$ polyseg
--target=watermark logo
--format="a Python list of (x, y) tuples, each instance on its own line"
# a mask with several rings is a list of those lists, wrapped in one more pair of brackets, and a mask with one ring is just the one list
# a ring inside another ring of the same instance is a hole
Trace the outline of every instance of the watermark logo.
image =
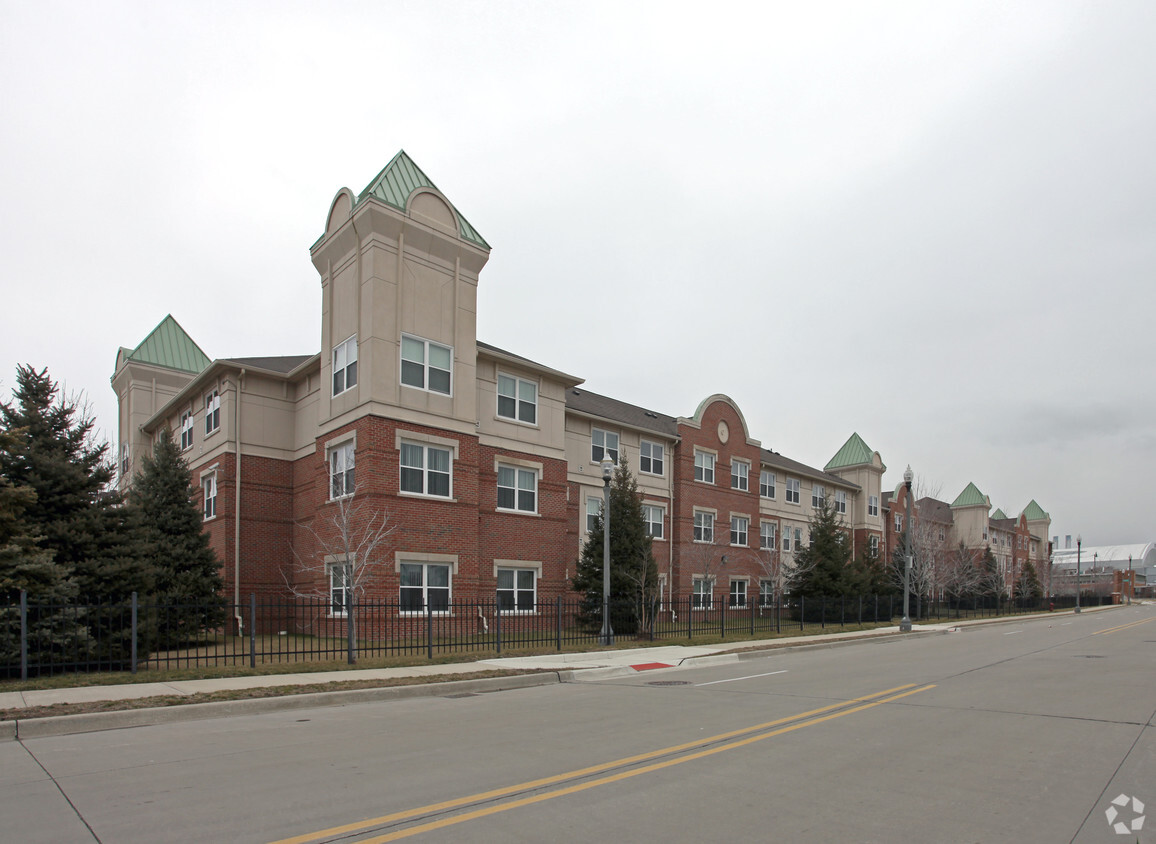
[[(1122, 793), (1110, 802), (1112, 803), (1105, 812), (1108, 823), (1118, 835), (1127, 835), (1142, 831), (1145, 819), (1145, 805), (1139, 799)], [(1123, 818), (1127, 811), (1130, 802), (1131, 806), (1131, 817), (1130, 822), (1126, 822)]]

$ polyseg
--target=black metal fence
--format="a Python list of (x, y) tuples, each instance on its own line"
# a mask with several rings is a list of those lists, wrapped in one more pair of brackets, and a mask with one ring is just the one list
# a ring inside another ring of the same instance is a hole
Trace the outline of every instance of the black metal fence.
[[(22, 593), (19, 605), (0, 606), (0, 679), (84, 671), (128, 671), (226, 666), (256, 667), (262, 665), (409, 656), (431, 659), (443, 654), (496, 653), (523, 650), (574, 650), (594, 648), (601, 644), (601, 612), (583, 613), (581, 596), (560, 595), (517, 610), (498, 598), (461, 601), (414, 611), (396, 601), (366, 601), (336, 613), (330, 601), (318, 598), (283, 599), (252, 596), (245, 604), (155, 604), (132, 601), (74, 605), (30, 603)], [(782, 603), (734, 605), (724, 600), (700, 607), (694, 598), (642, 608), (630, 602), (611, 604), (610, 618), (617, 642), (755, 638), (893, 623), (902, 611), (902, 597), (888, 595), (814, 598), (787, 597)], [(948, 620), (1071, 607), (1072, 596), (1045, 601), (1000, 601), (978, 597), (930, 602), (911, 600), (911, 616), (917, 620)], [(1093, 597), (1082, 599), (1087, 607), (1102, 600)]]

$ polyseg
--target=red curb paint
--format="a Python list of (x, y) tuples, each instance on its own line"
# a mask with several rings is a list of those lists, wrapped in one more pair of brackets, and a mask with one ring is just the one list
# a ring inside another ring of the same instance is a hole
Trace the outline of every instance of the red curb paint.
[(647, 663), (629, 666), (634, 670), (639, 671), (651, 670), (656, 669), (673, 667), (672, 665), (655, 662), (653, 663)]

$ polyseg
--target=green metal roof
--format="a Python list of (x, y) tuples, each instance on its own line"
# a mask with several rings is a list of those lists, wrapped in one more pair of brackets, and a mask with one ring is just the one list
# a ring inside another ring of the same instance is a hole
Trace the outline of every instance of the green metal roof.
[[(429, 188), (442, 193), (402, 149), (356, 198), (359, 203), (371, 196), (405, 213), (409, 198), (419, 188)], [(454, 206), (453, 210), (458, 220), (460, 236), (464, 239), (489, 250), (490, 246)]]
[(991, 519), (1006, 519), (1008, 518), (1001, 508), (997, 508), (995, 512), (991, 514)]
[(1050, 520), (1050, 515), (1040, 507), (1033, 498), (1025, 508), (1023, 512), (1028, 521), (1046, 520)]
[(969, 482), (967, 486), (953, 502), (950, 506), (953, 508), (958, 508), (974, 506), (990, 506), (988, 499), (980, 491), (974, 484)]
[(170, 314), (128, 355), (128, 359), (191, 373), (201, 373), (212, 361), (197, 345)]
[(825, 465), (825, 470), (829, 471), (833, 469), (873, 463), (874, 453), (857, 433), (853, 433), (849, 439), (829, 462)]

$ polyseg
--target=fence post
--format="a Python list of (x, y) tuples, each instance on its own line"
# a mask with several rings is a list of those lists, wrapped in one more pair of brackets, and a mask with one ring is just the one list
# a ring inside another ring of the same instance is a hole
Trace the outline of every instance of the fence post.
[(135, 590), (131, 594), (131, 665), (130, 671), (133, 675), (137, 673), (138, 635), (138, 595)]
[(556, 646), (559, 653), (562, 649), (562, 596), (560, 594), (556, 596)]
[(255, 593), (250, 593), (249, 636), (250, 665), (251, 669), (256, 667), (256, 619), (257, 603)]
[(28, 653), (27, 638), (28, 634), (27, 605), (27, 591), (22, 589), (20, 593), (20, 648), (21, 670), (21, 680), (28, 680)]
[(750, 634), (753, 639), (755, 632), (755, 602), (748, 599), (750, 618)]
[(726, 616), (729, 598), (725, 597), (721, 604), (720, 617), (720, 637), (725, 640), (726, 634)]
[(356, 617), (356, 613), (358, 605), (355, 598), (355, 590), (351, 588), (347, 592), (349, 604), (347, 614), (346, 632), (347, 646), (347, 664), (352, 665), (355, 663), (354, 643), (355, 642), (357, 622)]
[(427, 598), (425, 603), (426, 611), (427, 658), (432, 661), (433, 655), (432, 604)]
[(692, 618), (693, 608), (693, 594), (687, 597), (688, 604), (688, 608), (686, 616), (687, 618), (687, 631), (688, 641), (693, 638)]
[[(496, 653), (500, 656), (502, 649), (502, 630), (501, 628), (502, 616), (500, 604), (496, 604), (495, 612)], [(497, 601), (497, 593), (495, 593), (496, 599)]]

